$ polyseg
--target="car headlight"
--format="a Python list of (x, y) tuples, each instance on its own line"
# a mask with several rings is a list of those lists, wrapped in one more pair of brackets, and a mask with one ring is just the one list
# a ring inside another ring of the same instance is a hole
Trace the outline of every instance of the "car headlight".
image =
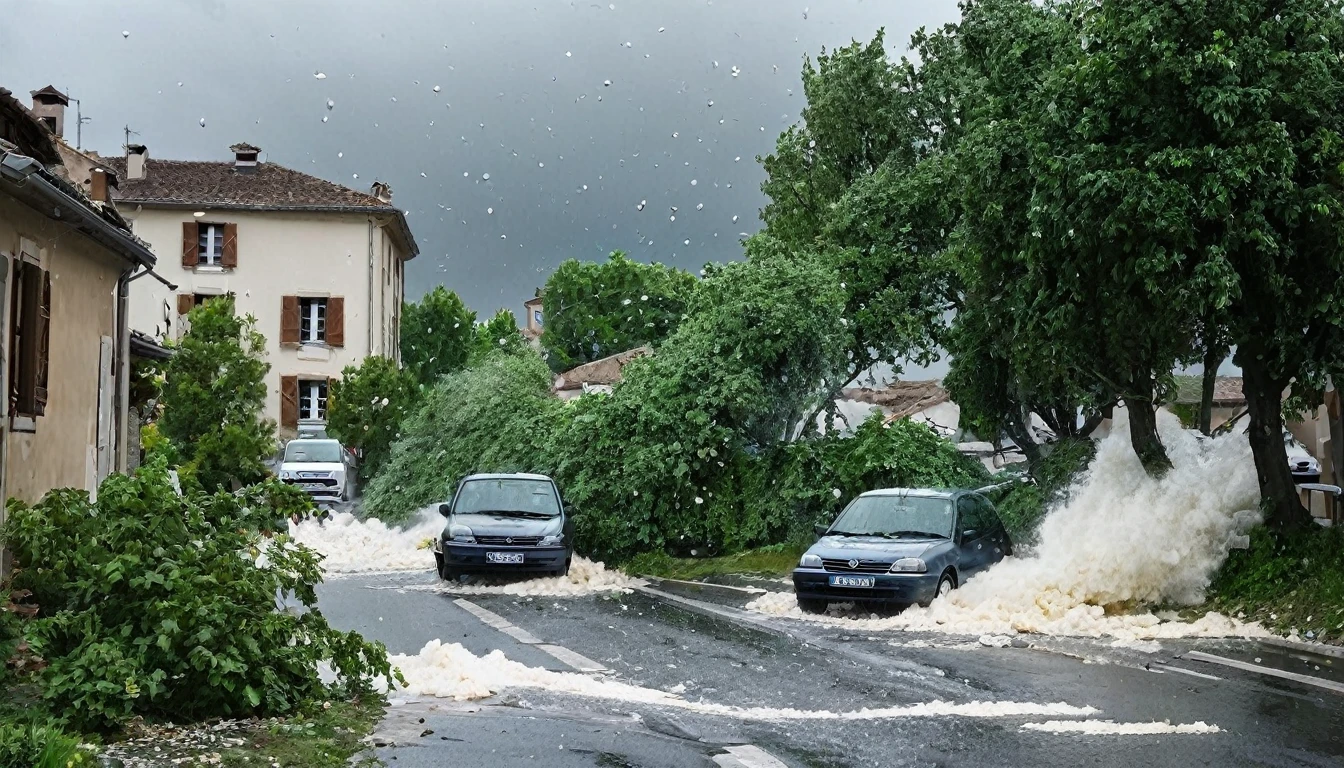
[(556, 546), (562, 544), (564, 540), (563, 532), (562, 534), (557, 534), (545, 536), (539, 541), (539, 546)]
[(923, 573), (927, 572), (927, 566), (924, 560), (917, 558), (903, 558), (896, 561), (889, 570), (893, 573)]
[(821, 568), (823, 564), (820, 556), (815, 554), (808, 553), (802, 556), (799, 563), (799, 567), (808, 568)]
[(454, 524), (449, 527), (449, 540), (461, 543), (475, 543), (475, 538), (471, 529), (464, 525)]
[(285, 480), (291, 479), (291, 472), (287, 470), (280, 470), (280, 479)]

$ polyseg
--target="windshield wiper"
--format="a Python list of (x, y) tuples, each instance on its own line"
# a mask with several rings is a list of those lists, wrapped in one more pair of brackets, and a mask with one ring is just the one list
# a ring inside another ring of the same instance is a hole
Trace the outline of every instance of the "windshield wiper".
[(549, 519), (555, 515), (537, 512), (520, 510), (480, 510), (470, 514), (493, 515), (507, 517), (517, 517), (543, 519)]
[(946, 539), (950, 537), (941, 534), (925, 531), (903, 530), (901, 531), (890, 532), (879, 535), (891, 538), (895, 538), (903, 536), (932, 537)]
[(841, 531), (835, 531), (833, 530), (826, 533), (827, 536), (853, 537), (858, 536), (869, 536), (875, 534), (865, 533)]

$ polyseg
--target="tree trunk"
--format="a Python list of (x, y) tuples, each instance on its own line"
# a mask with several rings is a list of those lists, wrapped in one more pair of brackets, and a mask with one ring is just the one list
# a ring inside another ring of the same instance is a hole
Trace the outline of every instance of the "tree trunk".
[(1142, 373), (1131, 379), (1130, 388), (1140, 390), (1135, 396), (1127, 397), (1125, 401), (1129, 419), (1129, 428), (1132, 447), (1147, 473), (1153, 477), (1161, 477), (1173, 467), (1157, 432), (1156, 417), (1153, 401), (1153, 388), (1151, 379)]
[(1225, 356), (1224, 350), (1219, 346), (1211, 344), (1206, 347), (1203, 364), (1202, 390), (1198, 426), (1201, 433), (1207, 436), (1212, 434), (1212, 409), (1215, 392), (1217, 372)]
[(1287, 383), (1274, 380), (1256, 360), (1252, 359), (1243, 364), (1244, 393), (1247, 400), (1249, 421), (1248, 437), (1252, 449), (1267, 525), (1282, 530), (1297, 529), (1311, 524), (1311, 515), (1301, 502), (1289, 468), (1283, 436), (1284, 428), (1282, 417), (1282, 393)]
[[(1036, 466), (1041, 457), (1039, 447), (1031, 436), (1029, 430), (1017, 416), (1010, 416), (1005, 420), (1004, 430), (1022, 451), (1030, 467)], [(1030, 419), (1029, 411), (1026, 418)]]

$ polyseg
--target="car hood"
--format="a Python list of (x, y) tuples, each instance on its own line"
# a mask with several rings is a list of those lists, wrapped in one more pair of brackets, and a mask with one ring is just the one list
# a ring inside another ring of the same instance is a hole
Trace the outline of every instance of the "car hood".
[(280, 468), (282, 471), (295, 472), (325, 472), (344, 471), (345, 467), (341, 462), (286, 462), (281, 464)]
[(888, 539), (880, 537), (854, 537), (826, 536), (818, 540), (807, 553), (830, 559), (857, 559), (893, 562), (898, 559), (910, 557), (921, 557), (936, 546), (950, 543), (945, 539), (915, 538)]
[(498, 536), (546, 536), (561, 533), (563, 522), (561, 515), (548, 519), (523, 518), (476, 514), (452, 515), (448, 524), (466, 525), (475, 535)]

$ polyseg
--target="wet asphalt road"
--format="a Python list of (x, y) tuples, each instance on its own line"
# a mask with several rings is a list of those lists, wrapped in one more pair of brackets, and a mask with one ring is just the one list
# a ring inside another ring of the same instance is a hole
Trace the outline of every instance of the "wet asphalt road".
[[(724, 756), (735, 745), (754, 745), (788, 766), (1027, 766), (1031, 765), (1344, 766), (1344, 692), (1180, 657), (1194, 650), (1340, 682), (1344, 659), (1297, 654), (1245, 641), (1210, 640), (1164, 641), (1156, 653), (1114, 647), (1102, 640), (1031, 638), (1032, 647), (987, 648), (972, 638), (904, 632), (876, 634), (741, 613), (749, 594), (661, 582), (651, 594), (643, 592), (564, 598), (469, 595), (464, 598), (546, 644), (569, 649), (605, 666), (616, 680), (663, 690), (682, 690), (685, 699), (734, 705), (841, 712), (928, 702), (1011, 701), (1097, 707), (1099, 720), (1214, 724), (1224, 732), (1204, 735), (1075, 735), (1025, 731), (1022, 724), (1053, 719), (1045, 716), (980, 718), (960, 716), (864, 720), (755, 721), (527, 689), (510, 690), (479, 702), (414, 702), (394, 706), (378, 735), (378, 757), (393, 766), (700, 766), (753, 764)], [(406, 588), (439, 583), (428, 573), (335, 578), (320, 588), (320, 606), (333, 625), (384, 641), (392, 653), (414, 653), (431, 638), (460, 643), (478, 655), (497, 648), (523, 664), (573, 672), (565, 662), (484, 622), (448, 594)]]

